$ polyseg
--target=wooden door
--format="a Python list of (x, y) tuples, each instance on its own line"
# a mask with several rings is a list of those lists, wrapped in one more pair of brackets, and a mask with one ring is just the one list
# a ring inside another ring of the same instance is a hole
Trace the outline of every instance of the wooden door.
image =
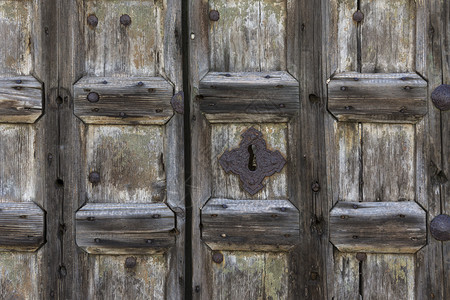
[(181, 61), (181, 3), (177, 1), (98, 1), (84, 0), (66, 1), (13, 0), (0, 2), (1, 49), (0, 148), (0, 242), (2, 251), (0, 255), (0, 299), (182, 299), (184, 294), (184, 178), (183, 105)]
[(448, 116), (449, 88), (446, 81), (448, 69), (448, 5), (438, 1), (380, 0), (342, 1), (253, 1), (191, 0), (189, 19), (191, 127), (192, 269), (192, 294), (195, 299), (443, 299), (449, 298), (448, 205)]

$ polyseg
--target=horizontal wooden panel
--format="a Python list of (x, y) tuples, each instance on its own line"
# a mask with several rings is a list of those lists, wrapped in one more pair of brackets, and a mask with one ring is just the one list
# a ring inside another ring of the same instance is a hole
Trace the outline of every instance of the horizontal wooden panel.
[(0, 78), (0, 123), (34, 123), (42, 113), (42, 101), (43, 97), (42, 84), (33, 77), (31, 76), (16, 76), (14, 77)]
[(210, 199), (202, 209), (201, 215), (202, 229), (202, 238), (205, 243), (214, 250), (271, 250), (275, 251), (288, 250), (299, 242), (299, 213), (296, 207), (287, 200), (242, 200), (220, 199)]
[[(244, 72), (238, 73), (216, 72), (210, 72), (200, 81), (199, 94), (197, 98), (199, 102), (201, 111), (205, 114), (208, 119), (218, 122), (222, 119), (228, 121), (232, 119), (241, 121), (242, 114), (274, 115), (277, 119), (281, 116), (291, 116), (297, 113), (299, 108), (299, 86), (297, 81), (287, 72), (278, 71), (276, 72)], [(235, 116), (239, 113), (239, 117)]]
[(88, 203), (79, 210), (76, 214), (76, 239), (77, 245), (89, 253), (98, 254), (147, 254), (160, 253), (174, 244), (175, 240), (175, 224), (174, 213), (163, 203), (139, 204), (107, 203)]
[[(173, 94), (173, 87), (164, 79), (160, 77), (133, 77), (129, 78), (117, 77), (84, 77), (77, 82), (74, 87), (74, 109), (75, 115), (88, 124), (164, 124), (173, 115), (173, 111), (170, 101)], [(89, 93), (98, 93), (98, 101), (94, 102), (89, 102), (88, 97)]]
[(403, 202), (338, 202), (334, 208), (330, 211), (330, 240), (340, 251), (347, 252), (393, 253), (414, 253), (426, 244), (426, 213), (417, 203), (410, 201)]
[(5, 203), (0, 203), (0, 251), (21, 251), (34, 252), (45, 242), (45, 213), (39, 206), (32, 202), (7, 202)]
[(328, 110), (340, 121), (355, 121), (405, 123), (414, 123), (427, 113), (427, 82), (418, 75), (414, 73), (393, 73), (389, 74), (375, 73), (342, 73), (332, 77), (328, 84)]

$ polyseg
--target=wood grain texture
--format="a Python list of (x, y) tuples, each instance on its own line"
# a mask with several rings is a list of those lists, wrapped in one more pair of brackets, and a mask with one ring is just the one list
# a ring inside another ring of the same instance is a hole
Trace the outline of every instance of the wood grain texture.
[(364, 15), (364, 19), (361, 25), (361, 71), (374, 73), (399, 72), (414, 71), (415, 65), (416, 1), (408, 0), (383, 0), (379, 1), (367, 0), (360, 1), (360, 8)]
[(287, 8), (285, 0), (234, 1), (213, 0), (209, 2), (209, 9), (219, 10), (220, 18), (217, 22), (209, 21), (210, 70), (215, 71), (233, 71), (231, 72), (282, 70), (286, 70), (286, 34)]
[(201, 219), (202, 223), (202, 239), (210, 248), (214, 250), (281, 251), (285, 251), (290, 249), (300, 241), (299, 232), (299, 214), (297, 209), (287, 200), (241, 200), (221, 199), (213, 198), (208, 201), (206, 205), (202, 208)]
[(363, 189), (363, 201), (370, 201), (369, 199), (380, 201), (394, 201), (415, 199), (415, 152), (414, 148), (415, 142), (415, 130), (413, 125), (403, 125), (369, 124), (371, 123), (362, 125), (362, 161), (363, 169), (362, 173)]
[(31, 76), (13, 76), (9, 77), (0, 77), (0, 123), (34, 123), (42, 113), (42, 103), (43, 97), (42, 84), (33, 77)]
[[(83, 30), (84, 42), (86, 46), (85, 59), (85, 72), (91, 76), (127, 76), (131, 74), (139, 76), (156, 76), (162, 74), (164, 69), (164, 36), (169, 33), (165, 31), (165, 20), (172, 17), (166, 14), (167, 1), (138, 1), (134, 0), (126, 1), (114, 0), (112, 1), (83, 1), (83, 6), (80, 12), (80, 17)], [(96, 27), (92, 27), (87, 24), (87, 17), (92, 14), (96, 14), (99, 23)], [(120, 17), (125, 14), (130, 15), (131, 23), (128, 27), (120, 24)]]
[(299, 102), (298, 98), (299, 92), (298, 82), (290, 75), (286, 72), (245, 72), (237, 73), (209, 72), (200, 82), (198, 100), (200, 103), (200, 110), (205, 113), (207, 118), (216, 121), (224, 119), (228, 122), (237, 122), (242, 120), (235, 117), (236, 115), (247, 114), (255, 115), (264, 114), (270, 114), (280, 117), (287, 117), (297, 114), (299, 106)]
[[(86, 195), (90, 202), (133, 203), (163, 202), (166, 198), (166, 178), (164, 162), (165, 151), (164, 146), (164, 128), (160, 126), (131, 126), (125, 125), (113, 126), (91, 125), (86, 128), (85, 136), (86, 166), (82, 175), (86, 183)], [(88, 180), (90, 172), (98, 172), (100, 176), (100, 183), (91, 184)]]
[[(160, 77), (135, 77), (125, 78), (103, 77), (83, 77), (74, 85), (74, 111), (75, 115), (88, 124), (165, 124), (173, 114), (173, 109), (170, 103), (171, 98), (173, 94), (173, 87), (164, 79)], [(90, 92), (98, 94), (99, 98), (98, 102), (92, 102), (88, 101), (87, 97)]]
[(94, 254), (149, 254), (163, 252), (168, 248), (174, 244), (175, 240), (174, 230), (175, 226), (175, 220), (173, 212), (163, 203), (157, 204), (124, 204), (102, 203), (88, 203), (79, 210), (76, 215), (76, 237), (77, 245), (89, 253)]
[(390, 123), (414, 123), (421, 119), (427, 112), (427, 82), (415, 73), (393, 73), (389, 74), (351, 73), (341, 73), (332, 77), (328, 84), (328, 108), (333, 115), (340, 121), (358, 121)]
[(38, 37), (36, 34), (36, 23), (39, 23), (39, 19), (35, 19), (35, 11), (37, 1), (29, 0), (22, 1), (8, 0), (0, 2), (0, 40), (4, 43), (0, 50), (0, 73), (2, 76), (15, 75), (29, 75), (34, 67), (35, 51), (36, 44)]
[(397, 253), (415, 253), (426, 244), (426, 215), (424, 210), (414, 202), (404, 201), (406, 202), (338, 202), (334, 208), (330, 211), (330, 241), (342, 252)]
[(347, 253), (341, 252), (335, 249), (333, 256), (333, 285), (330, 289), (330, 295), (336, 299), (352, 299), (356, 300), (360, 299), (360, 282), (359, 282), (361, 274), (360, 265), (360, 261), (357, 260), (355, 253)]
[(45, 242), (45, 213), (39, 206), (34, 203), (30, 202), (17, 203), (13, 202), (8, 202), (6, 203), (0, 203), (0, 251), (23, 251), (34, 252)]
[(213, 299), (286, 299), (288, 291), (288, 281), (284, 274), (287, 270), (288, 265), (284, 253), (257, 253), (234, 251), (236, 252), (222, 251), (224, 259), (221, 264), (211, 263), (212, 274), (211, 283), (216, 287), (213, 291)]
[(397, 299), (415, 299), (414, 292), (414, 255), (371, 254), (367, 254), (367, 258), (362, 265), (363, 280), (362, 285), (364, 287), (362, 295), (363, 299), (374, 299), (378, 300)]

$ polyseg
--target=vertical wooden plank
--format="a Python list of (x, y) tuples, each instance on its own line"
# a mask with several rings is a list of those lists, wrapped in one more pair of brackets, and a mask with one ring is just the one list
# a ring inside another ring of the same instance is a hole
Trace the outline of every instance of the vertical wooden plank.
[(401, 72), (414, 71), (415, 65), (415, 32), (416, 8), (415, 1), (411, 0), (383, 0), (379, 1), (367, 0), (361, 0), (361, 10), (364, 14), (364, 19), (361, 25), (361, 68), (362, 72), (378, 73), (379, 72)]
[[(424, 137), (417, 141), (418, 166), (417, 183), (417, 200), (427, 211), (427, 229), (434, 217), (442, 213), (442, 192), (440, 183), (436, 176), (441, 168), (443, 161), (443, 153), (448, 151), (443, 149), (443, 137), (441, 112), (433, 106), (430, 96), (433, 90), (442, 83), (444, 73), (442, 68), (446, 61), (443, 56), (445, 32), (443, 19), (445, 15), (443, 9), (445, 1), (428, 0), (416, 1), (417, 9), (417, 46), (416, 61), (417, 71), (428, 80), (428, 113), (416, 127), (418, 137)], [(441, 242), (432, 238), (428, 230), (428, 244), (416, 254), (416, 268), (415, 289), (416, 299), (446, 299), (444, 289), (445, 275), (444, 270), (445, 252)]]
[(362, 125), (362, 140), (363, 196), (364, 201), (398, 201), (415, 199), (415, 154), (414, 150), (415, 142), (415, 131), (413, 125), (402, 125), (398, 124), (392, 125), (367, 123)]
[(370, 254), (367, 254), (367, 258), (363, 265), (363, 299), (375, 299), (379, 300), (388, 299), (415, 299), (414, 294), (414, 259), (413, 255)]
[(332, 299), (349, 299), (355, 300), (360, 299), (360, 262), (356, 259), (356, 255), (353, 253), (345, 253), (338, 251), (336, 248), (334, 252), (333, 263), (334, 270), (333, 279), (333, 286), (329, 288), (333, 292)]

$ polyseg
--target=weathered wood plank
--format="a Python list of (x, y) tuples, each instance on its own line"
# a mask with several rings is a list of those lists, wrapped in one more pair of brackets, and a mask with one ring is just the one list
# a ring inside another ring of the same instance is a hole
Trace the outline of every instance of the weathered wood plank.
[(5, 203), (0, 203), (0, 251), (21, 251), (34, 252), (45, 242), (45, 213), (39, 206), (32, 202), (7, 202)]
[(414, 292), (414, 256), (412, 255), (384, 254), (367, 254), (367, 258), (362, 265), (362, 284), (363, 288), (362, 299), (377, 300), (400, 299), (415, 299)]
[(421, 77), (414, 73), (401, 73), (381, 74), (359, 73), (341, 73), (332, 77), (328, 84), (328, 108), (333, 115), (340, 121), (357, 121), (380, 122), (386, 123), (393, 122), (397, 123), (406, 122), (415, 123), (427, 113), (427, 83)]
[(369, 124), (362, 124), (362, 161), (363, 201), (367, 201), (371, 199), (378, 201), (398, 201), (404, 199), (415, 199), (415, 152), (414, 150), (416, 137), (414, 125), (408, 125), (394, 124), (390, 125), (384, 124)]
[(32, 300), (39, 299), (39, 295), (42, 288), (39, 284), (40, 279), (45, 276), (46, 272), (41, 267), (41, 259), (38, 254), (34, 254), (17, 252), (6, 252), (0, 254), (0, 299), (21, 299)]
[[(173, 87), (164, 79), (160, 77), (134, 77), (126, 78), (104, 77), (83, 77), (74, 85), (74, 113), (87, 124), (164, 124), (173, 114), (173, 109), (170, 103), (171, 98), (173, 94)], [(89, 97), (95, 101), (88, 100)]]
[(330, 241), (342, 252), (397, 253), (415, 253), (426, 244), (426, 213), (419, 205), (414, 202), (405, 201), (407, 202), (338, 202), (334, 208), (330, 211)]
[(0, 78), (0, 123), (34, 123), (42, 113), (42, 103), (43, 97), (42, 84), (33, 77), (31, 76), (13, 76), (11, 77), (6, 77)]
[(79, 247), (92, 254), (145, 254), (162, 252), (174, 244), (175, 240), (175, 236), (173, 230), (175, 227), (175, 221), (174, 214), (164, 203), (144, 204), (125, 204), (103, 203), (88, 203), (79, 210), (76, 214), (76, 240)]
[[(160, 126), (132, 126), (124, 125), (112, 126), (90, 125), (86, 131), (85, 137), (86, 165), (82, 175), (85, 180), (87, 196), (91, 202), (125, 202), (129, 203), (160, 202), (166, 200), (166, 178), (164, 162), (164, 128)], [(99, 175), (99, 182), (89, 182), (89, 175), (96, 171)]]
[(236, 114), (271, 114), (285, 117), (297, 114), (299, 107), (299, 91), (298, 82), (290, 75), (286, 72), (267, 72), (255, 73), (245, 72), (238, 73), (210, 72), (200, 81), (199, 94), (197, 98), (200, 103), (200, 109), (209, 120), (211, 115), (212, 120), (225, 119), (230, 122), (243, 121), (235, 117), (236, 118), (232, 119)]
[(329, 288), (332, 293), (332, 299), (343, 299), (360, 300), (360, 272), (363, 270), (360, 270), (360, 261), (357, 260), (355, 253), (344, 253), (339, 251), (335, 249), (333, 256), (333, 286)]
[[(112, 0), (105, 1), (84, 1), (80, 17), (82, 21), (84, 40), (86, 46), (85, 59), (85, 71), (92, 76), (127, 76), (131, 74), (139, 76), (156, 76), (163, 73), (164, 63), (164, 51), (165, 21), (167, 16), (165, 12), (167, 1), (140, 1), (132, 0), (128, 1)], [(98, 22), (97, 26), (88, 26), (87, 19), (89, 15), (96, 15)], [(120, 23), (120, 16), (127, 14), (131, 20), (131, 24), (126, 26)]]
[(206, 205), (202, 208), (201, 218), (202, 222), (202, 239), (212, 250), (247, 250), (251, 251), (260, 250), (274, 250), (278, 251), (288, 250), (300, 241), (299, 232), (299, 214), (297, 209), (287, 200), (243, 200), (221, 199), (213, 198), (208, 201)]
[(257, 71), (280, 70), (286, 69), (286, 16), (287, 8), (285, 0), (235, 1), (214, 0), (209, 2), (209, 8), (216, 10), (220, 13), (220, 19), (216, 21), (209, 21), (210, 69), (214, 71), (231, 71), (235, 72), (246, 71)]
[(360, 8), (364, 15), (364, 19), (361, 23), (361, 71), (374, 73), (401, 72), (414, 71), (415, 65), (415, 35), (416, 1), (408, 0), (360, 0)]

